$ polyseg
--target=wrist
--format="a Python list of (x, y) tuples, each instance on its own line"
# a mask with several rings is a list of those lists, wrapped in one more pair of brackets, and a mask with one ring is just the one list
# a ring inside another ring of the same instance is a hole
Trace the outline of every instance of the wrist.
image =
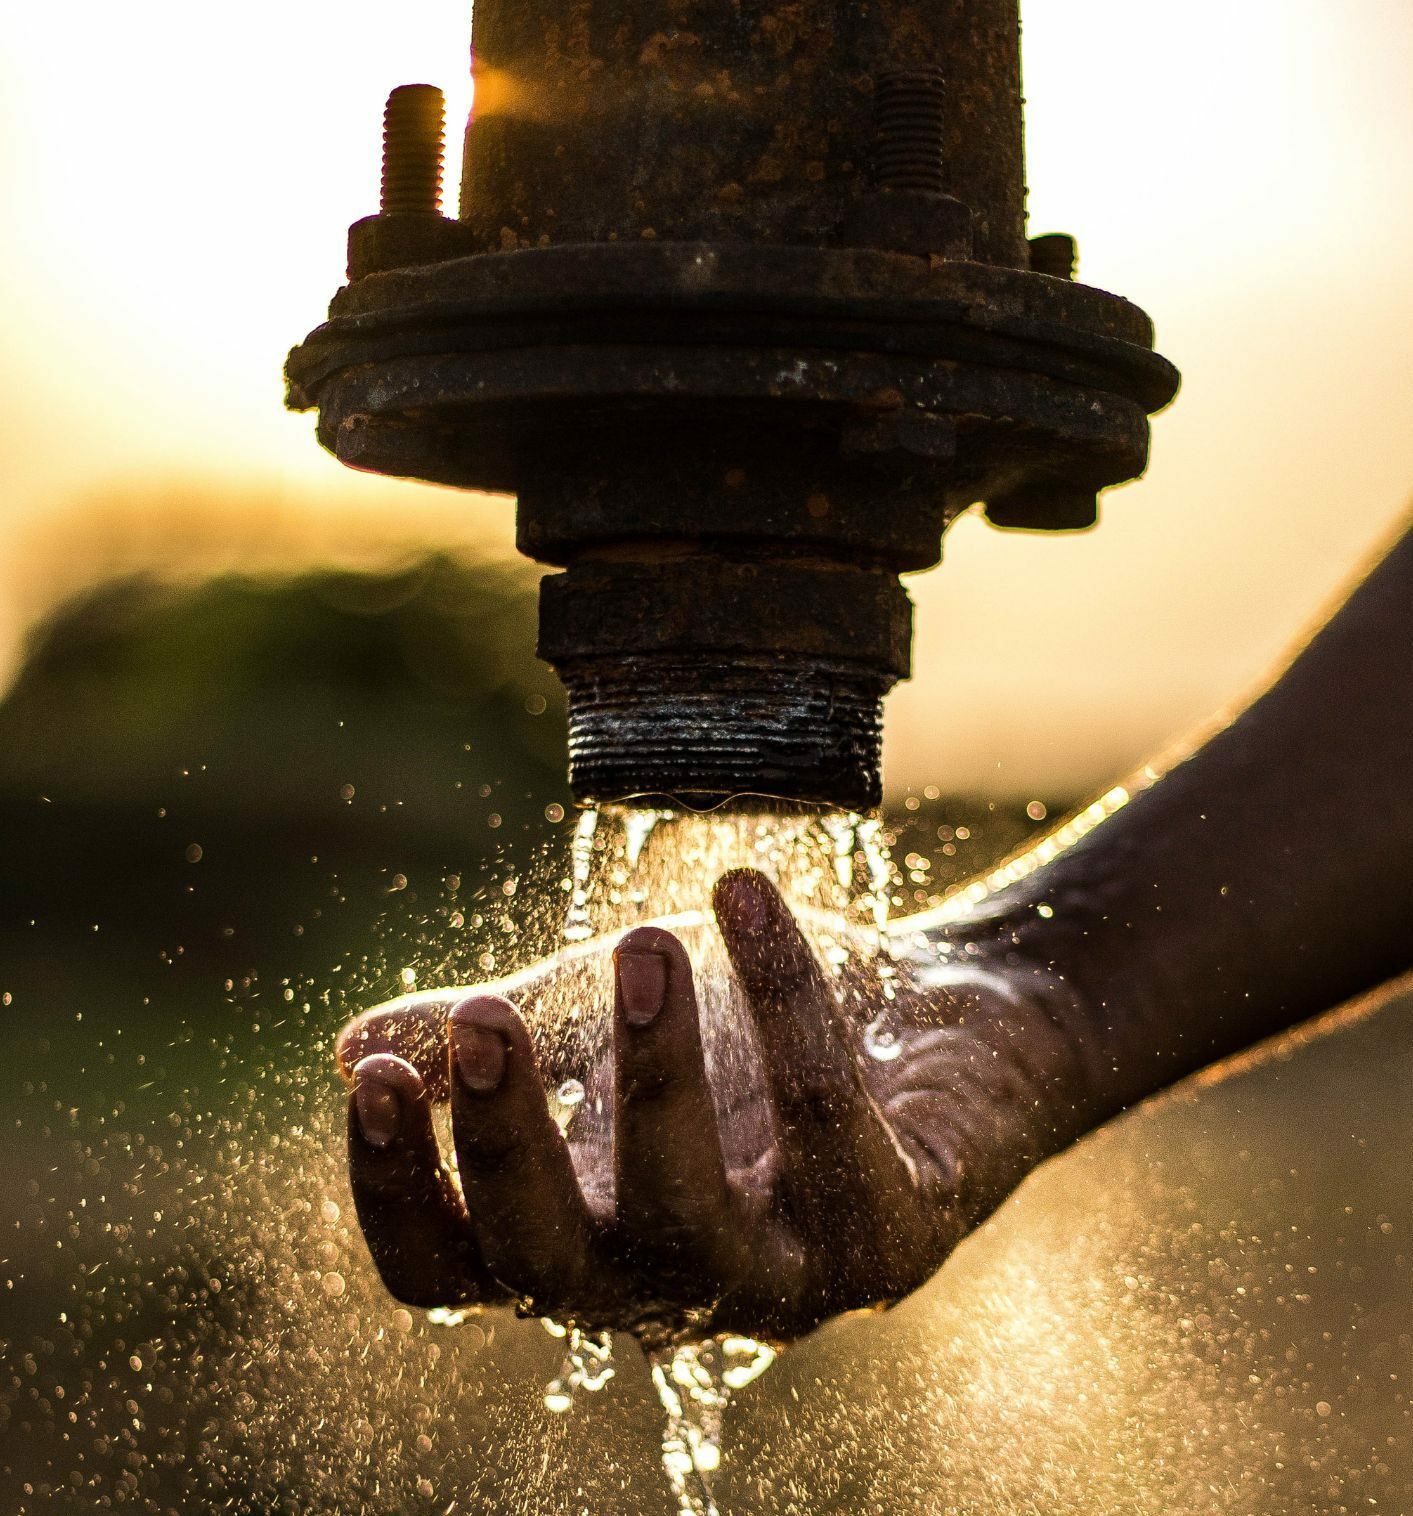
[(978, 1225), (1036, 1165), (1071, 1144), (1101, 1122), (1105, 1055), (1094, 1030), (1096, 1023), (1086, 996), (998, 912), (899, 937), (894, 952), (911, 993), (910, 1030), (902, 1040), (896, 1080), (903, 1104), (915, 1106), (915, 1137), (943, 1167), (951, 1166), (967, 1223)]

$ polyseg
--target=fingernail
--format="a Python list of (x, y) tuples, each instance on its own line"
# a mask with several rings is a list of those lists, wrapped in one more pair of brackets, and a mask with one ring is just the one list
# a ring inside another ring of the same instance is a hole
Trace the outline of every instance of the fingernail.
[(454, 1023), (451, 1034), (458, 1068), (462, 1081), (472, 1090), (478, 1093), (489, 1093), (498, 1087), (504, 1075), (506, 1056), (506, 1046), (502, 1038), (494, 1031), (471, 1024)]
[(360, 1130), (365, 1140), (373, 1147), (381, 1150), (387, 1148), (398, 1134), (401, 1112), (398, 1096), (390, 1086), (381, 1080), (365, 1076), (357, 1081), (354, 1092), (355, 1109)]
[(651, 1023), (659, 1013), (665, 996), (667, 977), (667, 961), (661, 954), (630, 952), (616, 955), (617, 978), (625, 1016), (630, 1025), (645, 1026)]
[(729, 892), (729, 910), (738, 929), (751, 935), (764, 931), (770, 922), (770, 911), (769, 904), (761, 889), (754, 880), (746, 876), (740, 876), (730, 881)]

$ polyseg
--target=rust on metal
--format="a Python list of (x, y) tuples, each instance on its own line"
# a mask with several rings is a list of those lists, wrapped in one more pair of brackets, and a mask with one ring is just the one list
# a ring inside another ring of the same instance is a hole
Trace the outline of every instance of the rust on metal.
[(1144, 470), (1151, 414), (1176, 393), (1177, 373), (1154, 353), (1149, 319), (1128, 301), (1074, 282), (1072, 238), (1026, 238), (1017, 0), (737, 0), (477, 0), (474, 28), (478, 107), (467, 131), (459, 216), (439, 215), (428, 187), (429, 98), (410, 94), (387, 146), (413, 144), (391, 202), (350, 229), (350, 282), (288, 364), (291, 405), (318, 409), (320, 441), (356, 468), (515, 495), (520, 549), (561, 571), (544, 581), (540, 646), (569, 689), (572, 786), (583, 801), (654, 792), (711, 798), (747, 791), (863, 808), (878, 801), (881, 699), (907, 668), (912, 616), (897, 575), (936, 563), (945, 525), (978, 500), (997, 525), (1071, 531), (1094, 523), (1099, 492)]

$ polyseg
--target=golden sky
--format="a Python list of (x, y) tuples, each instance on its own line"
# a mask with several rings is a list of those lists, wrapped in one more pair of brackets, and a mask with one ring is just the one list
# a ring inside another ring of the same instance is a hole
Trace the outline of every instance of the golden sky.
[[(1413, 5), (1407, 0), (1028, 0), (1024, 7), (1032, 229), (1076, 232), (1084, 280), (1135, 298), (1156, 317), (1161, 347), (1184, 371), (1184, 393), (1157, 425), (1149, 478), (1109, 497), (1100, 531), (1069, 539), (1003, 535), (967, 518), (950, 533), (944, 568), (911, 582), (920, 609), (914, 680), (890, 702), (889, 784), (1052, 794), (1099, 785), (1247, 687), (1393, 524), (1413, 493), (1413, 279)], [(310, 420), (281, 410), (283, 353), (315, 323), (342, 275), (344, 227), (376, 206), (381, 103), (392, 84), (428, 79), (447, 90), (450, 121), (466, 114), (468, 6), (458, 1), (251, 0), (236, 9), (169, 0), (12, 7), (0, 67), (0, 283), (7, 295), (0, 397), (0, 681), (26, 621), (99, 566), (359, 556), (411, 537), (511, 549), (507, 505), (351, 475), (317, 450)], [(211, 497), (205, 518), (184, 519), (185, 501)], [(94, 527), (93, 502), (122, 502)]]

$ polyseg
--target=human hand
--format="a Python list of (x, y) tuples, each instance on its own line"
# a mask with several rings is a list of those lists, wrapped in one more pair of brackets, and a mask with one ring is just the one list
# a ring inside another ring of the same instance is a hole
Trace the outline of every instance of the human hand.
[[(840, 1312), (886, 1304), (913, 1291), (1040, 1158), (1067, 1140), (1065, 1116), (1083, 1074), (1062, 992), (1046, 975), (914, 941), (884, 977), (866, 963), (837, 978), (822, 967), (775, 888), (762, 875), (740, 869), (717, 881), (714, 912), (754, 1033), (760, 1078), (715, 1091), (709, 1086), (692, 971), (681, 940), (660, 927), (635, 927), (615, 945), (612, 1053), (591, 1084), (608, 1098), (587, 1102), (567, 1141), (553, 1117), (525, 1019), (505, 997), (473, 991), (370, 1011), (343, 1030), (338, 1064), (351, 1083), (348, 1161), (356, 1208), (375, 1263), (394, 1296), (416, 1306), (516, 1304), (522, 1311), (660, 1340), (687, 1329), (788, 1341)], [(863, 1030), (882, 1010), (886, 983), (896, 1054), (882, 1061), (863, 1051)], [(432, 1101), (450, 1098), (457, 1176), (443, 1164), (432, 1125)], [(527, 1010), (562, 971), (552, 964), (525, 985)]]

